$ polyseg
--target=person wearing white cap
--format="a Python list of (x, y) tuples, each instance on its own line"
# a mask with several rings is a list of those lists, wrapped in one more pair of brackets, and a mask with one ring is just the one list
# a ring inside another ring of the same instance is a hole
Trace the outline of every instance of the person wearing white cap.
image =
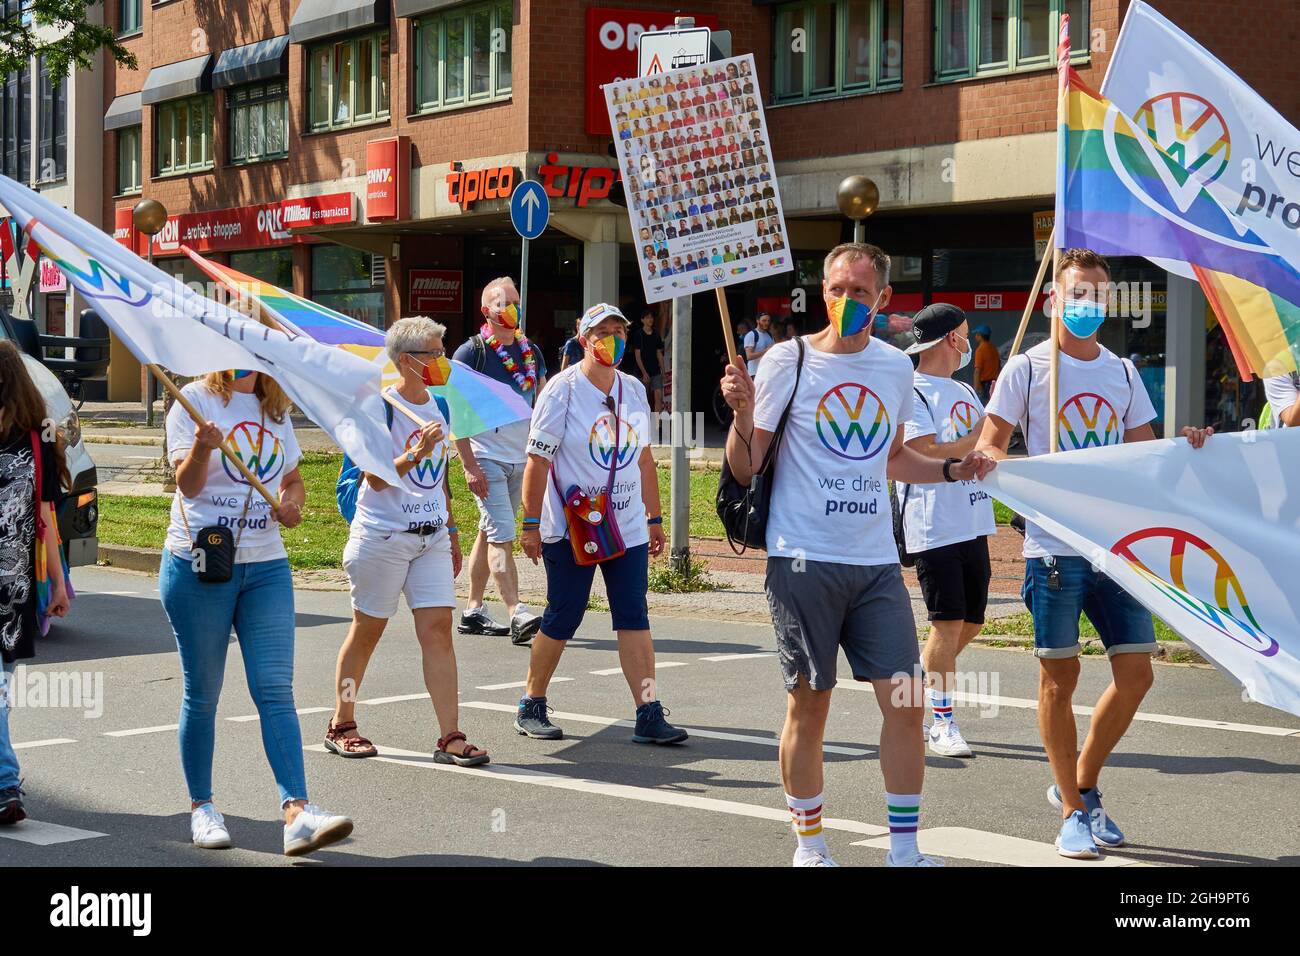
[(589, 308), (579, 321), (578, 338), (584, 350), (582, 362), (566, 367), (539, 397), (533, 413), (523, 484), (522, 548), (534, 564), (543, 559), (547, 578), (547, 607), (532, 646), (525, 689), (513, 726), (518, 733), (534, 738), (561, 739), (564, 732), (548, 720), (547, 689), (565, 646), (584, 618), (597, 564), (601, 568), (624, 673), (636, 708), (635, 743), (675, 744), (687, 739), (687, 733), (670, 725), (655, 690), (655, 661), (646, 600), (649, 557), (661, 554), (665, 546), (657, 472), (649, 442), (651, 414), (644, 385), (637, 378), (616, 369), (626, 349), (628, 321), (617, 307), (602, 303)]
[[(980, 631), (984, 622), (991, 571), (987, 537), (997, 530), (990, 496), (973, 479), (943, 485), (895, 483), (895, 509), (900, 513), (903, 535), (899, 550), (903, 561), (913, 561), (929, 616), (930, 630), (922, 656), (933, 723), (925, 732), (930, 750), (941, 756), (968, 757), (973, 755), (953, 716), (956, 657)], [(904, 442), (925, 456), (939, 459), (962, 458), (975, 448), (984, 417), (983, 405), (973, 389), (952, 376), (971, 363), (973, 348), (964, 311), (949, 303), (934, 303), (922, 309), (913, 320), (914, 343), (904, 351), (916, 357), (911, 412), (904, 425)]]

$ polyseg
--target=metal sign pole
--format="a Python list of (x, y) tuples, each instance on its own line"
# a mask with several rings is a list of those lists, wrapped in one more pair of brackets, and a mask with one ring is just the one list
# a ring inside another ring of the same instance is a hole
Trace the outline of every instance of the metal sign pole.
[(519, 323), (520, 331), (524, 332), (528, 315), (527, 308), (527, 297), (529, 266), (529, 252), (530, 240), (522, 237), (521, 264), (520, 302), (519, 306), (520, 318)]
[(689, 295), (672, 299), (671, 354), (672, 374), (671, 410), (672, 432), (670, 495), (670, 561), (675, 570), (685, 572), (690, 560), (689, 545), (690, 474), (687, 454), (688, 426), (690, 420), (692, 299)]

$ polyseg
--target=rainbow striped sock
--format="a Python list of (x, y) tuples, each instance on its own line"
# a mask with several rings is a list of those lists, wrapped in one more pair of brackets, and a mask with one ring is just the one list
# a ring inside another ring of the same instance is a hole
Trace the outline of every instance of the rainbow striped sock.
[(946, 693), (935, 688), (930, 688), (928, 694), (935, 721), (943, 720), (948, 721), (953, 720), (953, 697), (951, 693)]
[(896, 860), (904, 860), (919, 853), (917, 846), (917, 833), (921, 795), (903, 795), (886, 793), (887, 808), (889, 821), (891, 850)]
[(823, 793), (810, 798), (796, 798), (786, 793), (787, 803), (792, 815), (792, 825), (797, 838), (799, 848), (818, 850), (823, 852), (827, 849), (822, 825)]

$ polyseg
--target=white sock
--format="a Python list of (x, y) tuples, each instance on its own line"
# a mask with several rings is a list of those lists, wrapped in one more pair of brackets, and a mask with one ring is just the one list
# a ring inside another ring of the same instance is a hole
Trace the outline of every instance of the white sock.
[(800, 849), (815, 850), (825, 853), (827, 849), (822, 825), (823, 793), (810, 798), (796, 798), (786, 793), (787, 804), (791, 811), (794, 829)]
[(931, 687), (928, 692), (931, 707), (935, 722), (944, 721), (951, 722), (953, 715), (953, 694)]
[(890, 834), (891, 850), (896, 860), (903, 861), (918, 854), (917, 835), (921, 794), (905, 795), (886, 793), (886, 797)]

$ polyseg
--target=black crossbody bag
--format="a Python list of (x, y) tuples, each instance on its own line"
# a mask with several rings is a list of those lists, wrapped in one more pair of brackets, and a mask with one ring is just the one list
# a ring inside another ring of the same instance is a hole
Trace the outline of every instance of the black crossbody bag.
[[(238, 535), (232, 535), (229, 526), (213, 525), (201, 528), (196, 536), (192, 536), (185, 510), (184, 495), (177, 489), (180, 513), (187, 535), (191, 536), (194, 557), (192, 563), (198, 580), (205, 583), (228, 583), (233, 577), (233, 571), (238, 543), (242, 535), (254, 488), (250, 483), (239, 524)], [(260, 465), (265, 418), (263, 413), (260, 427), (256, 462)]]
[(780, 446), (800, 380), (805, 354), (805, 345), (801, 336), (797, 340), (798, 356), (794, 388), (783, 412), (761, 465), (748, 486), (741, 485), (732, 474), (724, 451), (722, 468), (716, 499), (716, 510), (727, 534), (728, 542), (734, 553), (742, 554), (748, 549), (765, 550), (767, 527), (776, 454)]

